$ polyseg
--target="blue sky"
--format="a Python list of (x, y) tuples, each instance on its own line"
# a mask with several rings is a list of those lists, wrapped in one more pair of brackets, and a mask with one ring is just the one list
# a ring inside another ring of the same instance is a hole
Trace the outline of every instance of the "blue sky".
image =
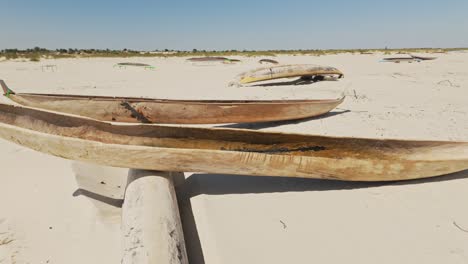
[(194, 48), (212, 50), (241, 49), (256, 50), (279, 49), (325, 49), (358, 48), (450, 47), (468, 47), (468, 0), (449, 0), (441, 1), (425, 0), (391, 0), (383, 1), (361, 0), (350, 1), (340, 0), (321, 1), (309, 0), (268, 1), (260, 0), (217, 1), (213, 0), (190, 1), (186, 0), (160, 1), (58, 0), (0, 0), (0, 49), (9, 48), (29, 48), (37, 46), (53, 49), (58, 48), (100, 48), (121, 49), (125, 48), (141, 50), (170, 49), (190, 50)]

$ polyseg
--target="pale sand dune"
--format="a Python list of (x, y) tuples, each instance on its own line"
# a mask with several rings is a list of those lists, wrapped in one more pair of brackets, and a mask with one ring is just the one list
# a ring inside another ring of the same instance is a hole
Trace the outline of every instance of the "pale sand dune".
[[(188, 174), (187, 182), (178, 188), (188, 250), (193, 263), (468, 263), (468, 232), (468, 212), (466, 208), (468, 184), (468, 172), (464, 171), (447, 177), (399, 183), (353, 183), (313, 180), (199, 174)], [(272, 99), (335, 98), (344, 92), (348, 95), (344, 103), (326, 117), (296, 122), (274, 122), (266, 124), (227, 124), (218, 126), (342, 136), (415, 139), (468, 140), (468, 54), (464, 53), (437, 54), (438, 60), (416, 63), (379, 63), (383, 55), (278, 56), (274, 59), (284, 63), (307, 63), (333, 66), (345, 72), (344, 80), (301, 86), (261, 87), (227, 87), (228, 83), (240, 72), (261, 66), (256, 58), (241, 58), (241, 64), (198, 67), (186, 62), (184, 58), (90, 59), (47, 60), (38, 63), (5, 61), (0, 63), (0, 77), (18, 92), (62, 93), (195, 99)], [(32, 151), (4, 141), (0, 141), (0, 263), (115, 263), (119, 263), (121, 257), (119, 202), (126, 179), (126, 170), (78, 164)], [(155, 70), (132, 68), (120, 69), (111, 67), (122, 60), (146, 63), (156, 66)], [(56, 72), (42, 71), (41, 64), (56, 64)], [(96, 179), (85, 179), (90, 174), (96, 175)], [(4, 238), (13, 241), (2, 245)], [(89, 192), (76, 192), (80, 187)], [(9, 103), (4, 97), (0, 102)]]

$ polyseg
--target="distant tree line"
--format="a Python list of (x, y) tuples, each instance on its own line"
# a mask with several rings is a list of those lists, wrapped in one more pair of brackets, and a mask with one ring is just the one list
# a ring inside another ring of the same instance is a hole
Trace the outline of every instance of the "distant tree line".
[(340, 49), (328, 50), (310, 49), (282, 50), (269, 50), (259, 51), (242, 49), (244, 50), (229, 49), (231, 50), (200, 50), (195, 48), (190, 51), (185, 51), (169, 49), (156, 49), (152, 51), (138, 51), (125, 48), (120, 50), (106, 49), (93, 49), (61, 48), (53, 50), (37, 47), (27, 49), (5, 49), (0, 51), (0, 58), (3, 57), (7, 59), (15, 59), (19, 58), (28, 59), (32, 61), (38, 61), (42, 58), (62, 58), (85, 57), (163, 57), (190, 56), (233, 56), (237, 55), (242, 56), (275, 56), (280, 54), (291, 55), (304, 55), (319, 56), (328, 54), (351, 53), (359, 53), (364, 54), (376, 52), (384, 52), (385, 54), (398, 53), (423, 52), (444, 52), (458, 50), (468, 50), (465, 48), (459, 48), (445, 49), (431, 48), (409, 49), (388, 49), (386, 46), (385, 49)]

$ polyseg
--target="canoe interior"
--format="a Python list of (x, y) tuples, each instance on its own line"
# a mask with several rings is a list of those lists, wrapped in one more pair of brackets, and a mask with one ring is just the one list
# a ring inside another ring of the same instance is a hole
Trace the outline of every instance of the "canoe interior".
[(315, 102), (320, 103), (325, 103), (329, 102), (331, 103), (340, 101), (344, 98), (334, 99), (323, 99), (301, 100), (185, 100), (163, 99), (146, 98), (128, 97), (95, 96), (81, 95), (50, 94), (24, 93), (10, 93), (13, 95), (25, 97), (33, 97), (37, 100), (47, 101), (54, 100), (71, 100), (69, 99), (83, 100), (115, 101), (136, 102), (149, 102), (170, 103), (193, 104), (224, 104), (228, 105), (237, 104), (286, 104), (307, 103), (311, 103)]
[(340, 138), (294, 134), (289, 134), (228, 129), (218, 129), (162, 126), (156, 125), (114, 125), (93, 120), (63, 115), (26, 108), (0, 104), (0, 123), (48, 134), (94, 141), (111, 144), (186, 149), (199, 149), (219, 151), (230, 151), (294, 156), (323, 157), (338, 159), (348, 158), (361, 159), (372, 159), (401, 160), (414, 154), (423, 159), (431, 159), (446, 158), (448, 150), (452, 148), (458, 148), (458, 152), (464, 154), (463, 158), (468, 159), (468, 143), (436, 141), (416, 141)]
[(0, 87), (1, 85), (5, 96), (8, 97), (12, 95), (23, 97), (33, 98), (40, 101), (65, 100), (75, 99), (78, 100), (88, 100), (111, 101), (140, 102), (174, 103), (191, 104), (220, 104), (224, 105), (241, 104), (287, 104), (310, 103), (332, 103), (342, 101), (344, 98), (334, 99), (291, 100), (219, 100), (187, 100), (165, 99), (146, 98), (128, 97), (99, 96), (93, 95), (79, 95), (57, 94), (22, 93), (16, 93), (8, 87), (4, 81), (0, 79)]

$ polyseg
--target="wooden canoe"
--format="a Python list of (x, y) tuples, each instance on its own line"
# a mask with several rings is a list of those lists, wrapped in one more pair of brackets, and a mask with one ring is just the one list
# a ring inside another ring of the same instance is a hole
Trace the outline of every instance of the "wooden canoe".
[(120, 66), (128, 66), (143, 67), (150, 67), (151, 65), (143, 63), (138, 63), (128, 62), (124, 62), (122, 63), (118, 63), (115, 65)]
[(265, 132), (234, 129), (179, 127), (172, 127), (156, 125), (117, 125), (79, 117), (69, 116), (22, 107), (0, 104), (0, 137), (18, 144), (38, 151), (73, 160), (77, 160), (109, 166), (150, 170), (199, 172), (250, 175), (280, 176), (359, 181), (383, 181), (404, 180), (443, 175), (468, 169), (468, 142), (385, 140), (359, 138), (345, 138)]
[(26, 106), (87, 117), (102, 121), (138, 123), (204, 124), (225, 123), (260, 122), (298, 119), (318, 116), (329, 112), (344, 101), (344, 97), (337, 99), (313, 100), (273, 100), (269, 101), (263, 100), (174, 100), (119, 97), (89, 96), (49, 94), (16, 93), (7, 87), (4, 81), (0, 80), (5, 96), (17, 103)]
[(228, 58), (224, 57), (193, 57), (195, 58), (191, 58), (187, 59), (187, 61), (194, 62), (223, 62), (229, 60)]
[(295, 65), (286, 65), (266, 67), (260, 68), (240, 74), (237, 78), (236, 82), (241, 85), (255, 82), (266, 81), (284, 78), (299, 77), (327, 76), (335, 76), (339, 78), (343, 77), (343, 73), (337, 69), (332, 67), (321, 66), (304, 64), (297, 64)]
[(222, 63), (227, 64), (233, 64), (242, 62), (241, 60), (237, 59), (228, 59)]
[(410, 62), (418, 61), (418, 62), (421, 60), (411, 57), (395, 57), (391, 58), (386, 58), (382, 59), (382, 61), (387, 62), (395, 62), (393, 63), (407, 62), (412, 63)]
[(413, 58), (419, 60), (434, 60), (438, 58), (436, 57), (427, 57), (423, 56), (409, 55)]
[(259, 63), (262, 64), (279, 64), (279, 62), (275, 60), (269, 59), (263, 59), (259, 60)]

